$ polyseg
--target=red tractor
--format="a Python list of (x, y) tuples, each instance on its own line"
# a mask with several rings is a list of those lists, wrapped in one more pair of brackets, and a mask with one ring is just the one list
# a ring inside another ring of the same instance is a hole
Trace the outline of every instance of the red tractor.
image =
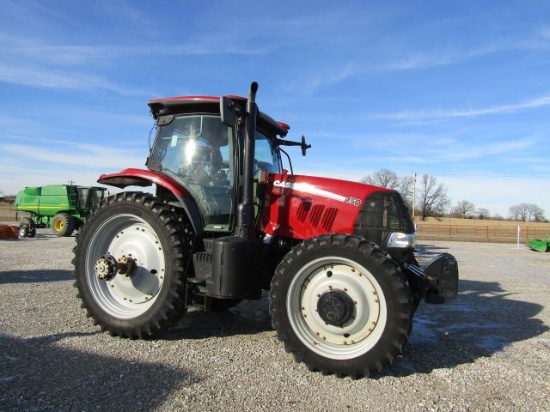
[[(401, 196), (395, 191), (354, 182), (292, 174), (291, 162), (283, 146), (300, 146), (303, 156), (310, 146), (304, 141), (285, 141), (289, 127), (259, 111), (255, 99), (258, 83), (252, 83), (248, 99), (235, 96), (213, 97), (179, 97), (150, 100), (148, 104), (156, 123), (156, 135), (146, 162), (147, 169), (129, 169), (99, 177), (99, 183), (120, 188), (154, 185), (154, 194), (124, 191), (111, 196), (94, 211), (77, 236), (73, 260), (79, 299), (96, 324), (116, 337), (137, 338), (152, 336), (176, 323), (191, 305), (201, 305), (206, 310), (225, 310), (246, 299), (258, 299), (268, 289), (271, 322), (286, 350), (313, 370), (356, 378), (378, 372), (401, 354), (411, 331), (413, 314), (420, 301), (445, 304), (457, 296), (458, 268), (454, 257), (443, 253), (421, 268), (414, 256), (415, 228)], [(290, 170), (283, 168), (284, 158)]]

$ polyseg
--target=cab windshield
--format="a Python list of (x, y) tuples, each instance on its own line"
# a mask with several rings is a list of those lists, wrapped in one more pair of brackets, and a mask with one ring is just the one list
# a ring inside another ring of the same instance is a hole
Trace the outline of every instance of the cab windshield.
[(185, 185), (193, 195), (197, 202), (204, 220), (204, 229), (212, 231), (228, 231), (232, 220), (233, 207), (232, 203), (234, 158), (233, 153), (233, 146), (234, 142), (233, 129), (223, 124), (218, 116), (192, 114), (194, 115), (178, 115), (168, 124), (159, 127), (153, 150), (153, 159), (161, 165), (162, 171)]
[[(236, 175), (235, 169), (238, 165), (238, 160), (235, 154), (236, 139), (233, 128), (223, 124), (219, 115), (181, 114), (160, 123), (152, 152), (152, 158), (161, 171), (180, 182), (190, 191), (197, 203), (203, 218), (203, 227), (205, 231), (220, 231), (227, 232), (231, 230), (235, 211), (236, 193), (234, 176)], [(257, 131), (255, 138), (255, 151), (254, 174), (263, 169), (269, 173), (281, 173), (282, 169), (281, 159), (271, 141), (262, 131)]]

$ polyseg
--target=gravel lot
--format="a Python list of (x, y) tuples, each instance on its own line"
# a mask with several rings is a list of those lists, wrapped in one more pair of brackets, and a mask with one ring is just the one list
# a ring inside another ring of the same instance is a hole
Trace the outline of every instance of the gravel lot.
[(310, 372), (286, 354), (270, 325), (266, 299), (243, 303), (225, 314), (211, 314), (195, 311), (187, 313), (176, 327), (155, 340), (133, 341), (114, 338), (97, 330), (80, 307), (72, 283), (72, 250), (74, 238), (57, 238), (40, 229), (36, 238), (14, 241), (0, 240), (0, 411), (28, 410), (167, 411), (173, 410), (238, 411), (395, 411), (484, 411), (550, 411), (550, 254), (532, 252), (524, 246), (451, 242), (432, 242), (419, 245), (422, 259), (444, 250), (458, 258), (461, 278), (459, 299), (452, 304), (439, 306), (420, 304), (407, 351), (399, 361), (374, 378), (357, 380), (343, 379)]

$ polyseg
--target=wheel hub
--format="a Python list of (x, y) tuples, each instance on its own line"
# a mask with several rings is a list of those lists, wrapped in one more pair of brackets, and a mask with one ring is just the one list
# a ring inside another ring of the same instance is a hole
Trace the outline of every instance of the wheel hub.
[(124, 275), (129, 276), (133, 275), (134, 272), (136, 268), (136, 264), (135, 260), (130, 257), (124, 256), (122, 256), (122, 257), (118, 259), (117, 266), (118, 273)]
[(348, 294), (341, 290), (331, 290), (321, 295), (317, 303), (317, 310), (319, 315), (326, 324), (342, 327), (352, 316), (354, 308), (354, 302)]
[(94, 266), (94, 271), (98, 279), (103, 280), (108, 280), (112, 279), (116, 275), (116, 271), (117, 263), (114, 257), (110, 255), (106, 255), (99, 258), (96, 262)]
[(118, 274), (124, 275), (128, 277), (134, 274), (136, 268), (136, 264), (135, 260), (127, 256), (123, 256), (117, 260), (113, 256), (108, 254), (101, 257), (97, 260), (94, 266), (94, 271), (98, 279), (103, 280), (111, 280)]

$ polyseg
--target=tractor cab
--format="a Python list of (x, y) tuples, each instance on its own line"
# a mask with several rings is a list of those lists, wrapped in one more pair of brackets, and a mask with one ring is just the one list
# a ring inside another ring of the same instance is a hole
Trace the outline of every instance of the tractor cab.
[[(200, 213), (202, 230), (206, 232), (232, 232), (236, 221), (237, 206), (244, 193), (245, 180), (244, 175), (246, 134), (243, 127), (236, 121), (232, 124), (225, 124), (219, 111), (220, 103), (219, 98), (201, 97), (180, 97), (175, 98), (152, 100), (149, 104), (157, 125), (156, 135), (147, 164), (150, 170), (163, 173), (177, 182), (186, 189), (195, 201)], [(262, 169), (268, 173), (282, 173), (283, 169), (280, 153), (278, 149), (279, 136), (285, 135), (289, 126), (279, 124), (266, 116), (260, 115), (254, 135), (254, 176)], [(234, 102), (240, 103), (241, 99), (235, 97)]]
[(156, 138), (152, 151), (152, 163), (156, 169), (171, 177), (187, 189), (196, 200), (202, 216), (204, 229), (208, 231), (229, 231), (233, 219), (234, 209), (232, 199), (236, 184), (234, 180), (236, 165), (234, 159), (235, 136), (232, 129), (222, 124), (218, 116), (197, 114), (181, 114), (160, 119)]

